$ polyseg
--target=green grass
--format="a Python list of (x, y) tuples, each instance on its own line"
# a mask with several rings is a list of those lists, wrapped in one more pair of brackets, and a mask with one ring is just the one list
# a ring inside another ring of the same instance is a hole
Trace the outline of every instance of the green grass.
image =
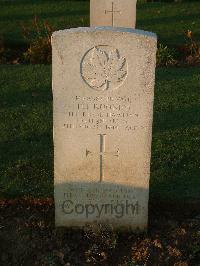
[(159, 199), (180, 200), (190, 200), (199, 199), (200, 191), (200, 118), (200, 94), (199, 96), (200, 81), (199, 68), (175, 69), (166, 69), (157, 70), (157, 76), (155, 92), (154, 125), (153, 136), (151, 182), (152, 195), (158, 196)]
[(52, 195), (53, 186), (52, 181), (53, 162), (52, 135), (52, 108), (51, 85), (51, 78), (50, 67), (46, 66), (0, 66), (0, 73), (1, 78), (0, 83), (0, 96), (1, 100), (0, 117), (0, 151), (1, 149), (0, 158), (1, 166), (0, 177), (1, 175), (0, 188), (4, 196), (12, 196), (12, 197), (25, 195), (46, 196)]
[[(0, 0), (0, 33), (9, 45), (19, 46), (25, 43), (21, 33), (21, 23), (29, 25), (36, 14), (41, 20), (48, 20), (55, 30), (73, 27), (84, 26), (89, 26), (89, 2), (80, 2), (78, 1), (72, 2), (64, 0), (18, 0), (12, 1), (4, 0)], [(193, 31), (198, 39), (200, 39), (200, 2), (194, 1), (183, 3), (139, 3), (137, 9), (137, 28), (152, 31), (157, 33), (160, 39), (164, 44), (173, 45), (179, 45), (184, 43), (184, 31), (189, 29)]]
[[(52, 106), (51, 83), (51, 75), (49, 66), (30, 66), (0, 66), (0, 129), (0, 196), (9, 198), (14, 197), (30, 196), (37, 197), (53, 197), (53, 152), (52, 129)], [(166, 69), (157, 69), (157, 75), (155, 93), (154, 124), (153, 135), (152, 161), (151, 174), (151, 197), (159, 197), (160, 200), (174, 201), (192, 201), (199, 200), (200, 190), (200, 107), (200, 98), (199, 93), (200, 81), (199, 68), (178, 69), (174, 68)]]
[(22, 34), (21, 22), (25, 25), (31, 25), (33, 19), (36, 15), (41, 21), (47, 20), (54, 30), (67, 28), (80, 26), (89, 25), (89, 2), (73, 2), (62, 0), (57, 1), (47, 0), (18, 0), (14, 1), (0, 0), (0, 6), (1, 4), (0, 13), (0, 35), (3, 35), (5, 40), (11, 45), (13, 44), (18, 45), (24, 44), (24, 40)]

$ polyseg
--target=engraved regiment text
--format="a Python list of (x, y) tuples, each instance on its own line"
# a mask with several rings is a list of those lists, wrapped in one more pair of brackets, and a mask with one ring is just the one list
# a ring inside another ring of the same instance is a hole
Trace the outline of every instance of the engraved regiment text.
[[(131, 107), (132, 103), (132, 98), (127, 96), (121, 97), (108, 97), (104, 96), (100, 97), (89, 97), (75, 96), (71, 102), (71, 106), (66, 106), (65, 117), (64, 128), (69, 129), (93, 129), (106, 131), (121, 130), (132, 131), (143, 127), (142, 125), (140, 126), (138, 122), (139, 120), (139, 114), (133, 111)], [(135, 94), (134, 101), (141, 96), (139, 94)]]

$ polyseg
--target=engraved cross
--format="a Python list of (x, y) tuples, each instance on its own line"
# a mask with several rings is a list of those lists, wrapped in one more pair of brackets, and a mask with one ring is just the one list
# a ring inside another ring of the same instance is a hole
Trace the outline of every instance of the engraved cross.
[(112, 10), (105, 10), (105, 14), (112, 13), (112, 26), (114, 26), (115, 22), (115, 13), (117, 13), (121, 14), (121, 11), (115, 10), (114, 7), (114, 2), (112, 2)]
[(104, 178), (104, 160), (105, 156), (110, 155), (112, 155), (116, 157), (119, 157), (119, 150), (118, 150), (115, 152), (106, 152), (105, 144), (106, 144), (105, 140), (106, 136), (106, 134), (98, 134), (100, 137), (100, 152), (98, 153), (94, 153), (86, 149), (86, 157), (88, 157), (90, 155), (98, 155), (100, 160), (100, 182), (102, 182)]

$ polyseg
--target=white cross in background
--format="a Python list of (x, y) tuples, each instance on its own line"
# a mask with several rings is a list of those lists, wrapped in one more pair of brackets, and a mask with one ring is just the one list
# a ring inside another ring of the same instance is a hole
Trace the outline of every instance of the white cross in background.
[(114, 26), (115, 20), (114, 21), (115, 17), (115, 13), (117, 13), (121, 14), (121, 11), (115, 10), (114, 9), (114, 2), (112, 2), (112, 10), (105, 10), (105, 14), (112, 13), (112, 26)]

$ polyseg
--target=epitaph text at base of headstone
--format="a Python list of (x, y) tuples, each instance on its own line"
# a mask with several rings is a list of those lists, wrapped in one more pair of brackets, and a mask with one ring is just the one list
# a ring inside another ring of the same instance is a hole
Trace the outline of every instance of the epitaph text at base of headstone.
[(121, 27), (128, 28), (135, 28), (136, 20), (136, 4), (137, 0), (90, 0), (90, 27), (103, 26)]
[(127, 228), (145, 230), (147, 226), (151, 148), (153, 109), (156, 50), (156, 34), (131, 29), (125, 30), (106, 26), (105, 28), (80, 28), (55, 32), (52, 37), (53, 57), (53, 94), (54, 116), (54, 155), (56, 226), (77, 226), (81, 227), (86, 224), (95, 222), (112, 224), (116, 228)]

